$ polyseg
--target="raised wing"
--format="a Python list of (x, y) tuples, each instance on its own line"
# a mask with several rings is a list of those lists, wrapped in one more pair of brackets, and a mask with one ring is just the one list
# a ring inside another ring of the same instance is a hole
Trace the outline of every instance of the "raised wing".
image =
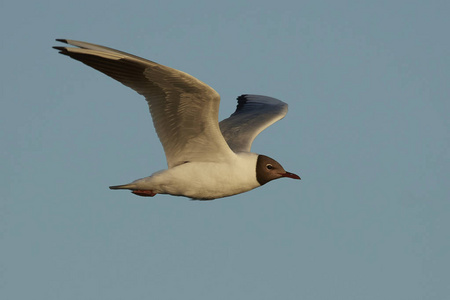
[(102, 46), (78, 41), (58, 39), (58, 41), (79, 47), (53, 47), (61, 53), (79, 61), (109, 76), (134, 90), (145, 97), (148, 103), (156, 131), (164, 149), (169, 168), (190, 161), (214, 161), (223, 160), (234, 154), (227, 144), (220, 131), (218, 123), (218, 113), (220, 97), (216, 91), (206, 84), (188, 74), (127, 53)]
[(287, 104), (277, 99), (265, 96), (244, 94), (238, 97), (238, 104), (235, 112), (228, 118), (220, 122), (220, 129), (230, 148), (235, 152), (245, 151), (246, 152), (250, 152), (253, 141), (259, 133), (272, 124), (281, 119), (286, 115), (288, 108)]

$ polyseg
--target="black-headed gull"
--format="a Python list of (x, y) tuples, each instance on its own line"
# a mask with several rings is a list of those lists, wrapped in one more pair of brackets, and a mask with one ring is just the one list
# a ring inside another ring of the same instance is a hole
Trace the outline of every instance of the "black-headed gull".
[(92, 67), (131, 88), (146, 98), (157, 134), (163, 146), (169, 169), (157, 172), (148, 177), (136, 180), (128, 184), (111, 186), (110, 189), (128, 189), (139, 196), (153, 196), (157, 194), (166, 194), (189, 197), (193, 199), (208, 200), (229, 196), (249, 191), (277, 178), (285, 177), (300, 179), (298, 175), (288, 172), (276, 161), (269, 157), (249, 152), (255, 137), (263, 130), (286, 115), (287, 111), (287, 104), (274, 98), (256, 95), (239, 95), (236, 111), (228, 118), (218, 123), (218, 115), (220, 95), (208, 85), (188, 74), (127, 53), (102, 46), (73, 40), (57, 39), (57, 41), (78, 47), (53, 47), (61, 53)]

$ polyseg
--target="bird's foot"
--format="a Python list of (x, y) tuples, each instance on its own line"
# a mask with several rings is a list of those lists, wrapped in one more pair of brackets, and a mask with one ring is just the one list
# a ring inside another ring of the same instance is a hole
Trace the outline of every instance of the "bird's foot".
[(139, 196), (148, 197), (152, 197), (156, 195), (158, 193), (155, 193), (151, 190), (132, 190), (132, 193)]

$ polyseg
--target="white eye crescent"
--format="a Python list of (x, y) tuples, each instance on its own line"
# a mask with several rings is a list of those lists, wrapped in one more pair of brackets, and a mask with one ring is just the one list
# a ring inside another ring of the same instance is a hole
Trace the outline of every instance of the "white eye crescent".
[(273, 164), (268, 164), (267, 163), (266, 168), (270, 170), (274, 168), (272, 165)]

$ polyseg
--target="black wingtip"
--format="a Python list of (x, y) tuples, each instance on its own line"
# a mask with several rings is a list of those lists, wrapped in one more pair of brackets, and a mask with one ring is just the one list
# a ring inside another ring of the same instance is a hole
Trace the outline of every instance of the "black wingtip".
[[(55, 46), (51, 48), (58, 50), (59, 50), (59, 53), (62, 54), (67, 54), (67, 49), (64, 47), (59, 46)], [(56, 41), (68, 44), (67, 40), (65, 39), (55, 39)]]
[(238, 110), (242, 108), (247, 102), (248, 98), (248, 94), (243, 94), (239, 96), (238, 95), (237, 100), (238, 102), (237, 107), (236, 109)]
[(65, 55), (68, 55), (68, 52), (66, 48), (65, 47), (55, 46), (51, 48), (55, 49), (59, 51), (58, 53)]

